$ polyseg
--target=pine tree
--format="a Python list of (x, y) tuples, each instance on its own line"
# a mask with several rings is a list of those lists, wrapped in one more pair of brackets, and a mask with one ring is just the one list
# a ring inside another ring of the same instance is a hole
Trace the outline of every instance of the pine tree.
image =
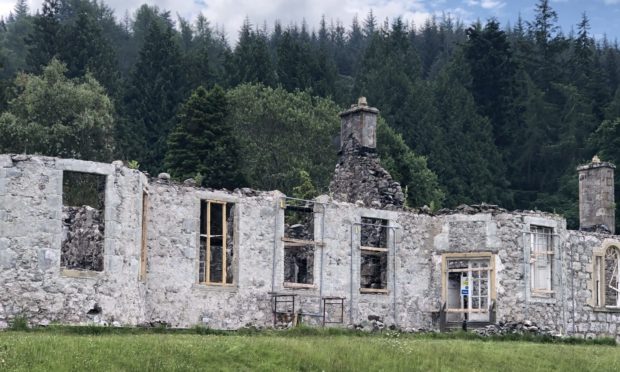
[(228, 66), (232, 69), (229, 72), (232, 87), (244, 82), (253, 83), (262, 83), (266, 85), (274, 85), (276, 80), (273, 66), (268, 48), (268, 43), (266, 35), (259, 31), (253, 31), (249, 19), (246, 18), (239, 33), (239, 39), (232, 56), (232, 63)]
[(115, 54), (108, 40), (103, 36), (101, 27), (91, 9), (84, 6), (77, 9), (76, 19), (72, 22), (62, 26), (59, 36), (63, 46), (59, 52), (60, 59), (67, 64), (69, 77), (80, 77), (89, 71), (105, 87), (111, 96), (117, 96), (119, 88), (119, 73)]
[(139, 59), (132, 74), (127, 92), (124, 98), (124, 120), (120, 126), (118, 135), (121, 153), (121, 157), (125, 159), (136, 160), (147, 170), (154, 173), (162, 169), (166, 143), (166, 139), (174, 123), (174, 118), (178, 105), (182, 99), (182, 90), (185, 84), (182, 80), (181, 61), (180, 51), (173, 30), (169, 27), (162, 28), (161, 22), (152, 22), (140, 53)]
[(480, 114), (489, 118), (493, 127), (495, 144), (504, 152), (504, 159), (510, 160), (508, 153), (515, 137), (517, 128), (515, 128), (516, 119), (514, 103), (515, 95), (515, 81), (516, 67), (513, 61), (512, 52), (505, 33), (499, 29), (498, 21), (491, 20), (482, 28), (478, 26), (472, 26), (467, 31), (468, 40), (464, 45), (464, 55), (468, 63), (472, 78), (471, 92), (475, 100)]
[(455, 60), (442, 71), (437, 80), (434, 94), (436, 107), (439, 114), (439, 122), (441, 127), (443, 143), (437, 145), (429, 157), (431, 168), (437, 172), (440, 181), (446, 188), (446, 204), (452, 206), (462, 203), (483, 202), (492, 202), (506, 205), (511, 203), (511, 196), (504, 191), (508, 185), (505, 175), (505, 169), (500, 155), (493, 141), (492, 129), (488, 120), (477, 113), (473, 98), (466, 87), (471, 79), (468, 70), (463, 67), (462, 56), (456, 56)]
[(231, 127), (227, 120), (228, 110), (228, 105), (225, 93), (219, 86), (215, 86), (209, 93), (202, 87), (198, 87), (180, 109), (175, 129), (171, 132), (168, 138), (168, 148), (165, 158), (165, 166), (173, 177), (181, 180), (198, 176), (202, 179), (202, 185), (207, 187), (222, 188), (242, 187), (245, 183), (239, 169), (240, 165), (239, 147)]
[(61, 43), (59, 35), (61, 27), (59, 18), (60, 4), (59, 0), (44, 0), (42, 7), (42, 13), (35, 16), (33, 23), (33, 31), (27, 42), (29, 49), (27, 59), (28, 66), (31, 71), (39, 72), (52, 58), (58, 54), (61, 48)]

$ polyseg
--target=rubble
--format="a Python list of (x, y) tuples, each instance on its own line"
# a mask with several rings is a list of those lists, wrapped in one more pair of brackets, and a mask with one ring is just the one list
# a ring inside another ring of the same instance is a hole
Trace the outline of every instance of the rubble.
[(484, 337), (513, 334), (522, 335), (530, 334), (529, 335), (545, 336), (560, 337), (561, 335), (553, 331), (548, 326), (541, 326), (529, 320), (523, 321), (501, 321), (496, 324), (488, 325), (482, 328), (474, 329), (473, 332), (481, 336), (486, 336)]
[(360, 200), (368, 207), (390, 209), (398, 209), (404, 206), (405, 197), (400, 184), (392, 179), (391, 175), (381, 166), (379, 157), (376, 153), (360, 147), (353, 138), (342, 151), (340, 159), (335, 169), (334, 175), (329, 187), (336, 200), (354, 203)]
[(63, 206), (63, 235), (61, 257), (61, 266), (70, 269), (101, 271), (103, 270), (103, 255), (104, 229), (103, 213), (96, 209), (86, 205), (79, 207)]
[[(468, 205), (462, 204), (453, 209), (445, 208), (439, 210), (434, 214), (438, 215), (463, 214), (472, 215), (482, 213), (490, 213), (494, 215), (508, 212), (508, 210), (492, 204), (480, 203), (481, 204)], [(424, 211), (420, 210), (423, 212), (428, 211), (428, 208)]]

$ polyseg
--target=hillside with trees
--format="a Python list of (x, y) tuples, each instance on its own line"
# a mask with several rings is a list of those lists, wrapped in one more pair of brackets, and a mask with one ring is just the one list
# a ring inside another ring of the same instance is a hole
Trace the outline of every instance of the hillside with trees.
[(541, 209), (565, 214), (570, 227), (577, 226), (577, 181), (575, 167), (597, 154), (604, 160), (620, 164), (620, 151), (615, 144), (620, 141), (620, 49), (616, 40), (594, 39), (586, 13), (569, 34), (558, 28), (558, 16), (549, 0), (537, 0), (534, 19), (516, 19), (512, 25), (500, 24), (494, 19), (468, 25), (448, 16), (429, 19), (419, 26), (406, 19), (378, 20), (372, 12), (344, 23), (327, 14), (319, 24), (259, 25), (247, 18), (233, 44), (202, 14), (190, 21), (173, 15), (174, 11), (143, 5), (133, 14), (119, 17), (103, 2), (91, 0), (45, 0), (41, 9), (29, 9), (25, 0), (18, 0), (13, 12), (0, 23), (0, 152), (26, 152), (109, 161), (116, 159), (139, 162), (141, 170), (154, 174), (166, 170), (178, 179), (193, 177), (210, 187), (246, 186), (292, 193), (297, 188), (325, 191), (337, 157), (338, 112), (362, 96), (381, 111), (379, 148), (384, 164), (407, 189), (409, 206), (453, 207), (461, 203), (493, 202), (512, 209)]

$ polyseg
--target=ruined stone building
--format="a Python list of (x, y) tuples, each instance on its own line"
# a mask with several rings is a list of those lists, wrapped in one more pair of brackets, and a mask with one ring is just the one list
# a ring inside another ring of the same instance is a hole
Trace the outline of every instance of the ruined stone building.
[(0, 327), (6, 327), (13, 318), (21, 315), (37, 326), (51, 323), (132, 325), (164, 323), (177, 328), (201, 324), (218, 329), (234, 329), (250, 324), (260, 326), (297, 322), (309, 324), (335, 323), (345, 326), (375, 319), (400, 328), (436, 329), (449, 324), (521, 320), (528, 319), (562, 334), (587, 336), (620, 334), (619, 258), (620, 237), (614, 235), (614, 165), (596, 160), (578, 169), (581, 219), (581, 230), (569, 231), (562, 216), (535, 211), (509, 211), (485, 204), (429, 214), (403, 208), (404, 196), (399, 184), (380, 166), (376, 153), (376, 120), (378, 111), (361, 101), (342, 114), (341, 153), (329, 194), (309, 201), (290, 198), (278, 191), (262, 192), (245, 189), (232, 191), (206, 189), (171, 181), (165, 173), (153, 179), (116, 161), (111, 164), (27, 155), (0, 155)]

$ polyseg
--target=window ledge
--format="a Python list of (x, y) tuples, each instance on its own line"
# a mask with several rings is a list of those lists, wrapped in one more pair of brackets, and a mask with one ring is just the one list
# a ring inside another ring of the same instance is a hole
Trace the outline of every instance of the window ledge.
[(304, 289), (315, 290), (317, 285), (313, 284), (295, 283), (291, 282), (284, 282), (283, 285), (284, 288), (295, 289)]
[(192, 284), (192, 290), (211, 292), (235, 292), (238, 290), (238, 286), (235, 284), (215, 284), (197, 283)]
[(531, 294), (528, 298), (529, 302), (534, 303), (556, 304), (556, 298), (542, 295)]
[(595, 312), (606, 313), (620, 313), (620, 307), (593, 307), (593, 311)]
[(97, 278), (103, 275), (103, 271), (95, 271), (81, 270), (61, 268), (60, 272), (61, 276), (69, 278), (82, 278), (86, 279), (91, 278)]
[(388, 289), (384, 289), (366, 288), (360, 288), (360, 293), (363, 294), (385, 294), (385, 295), (389, 294), (389, 290)]

